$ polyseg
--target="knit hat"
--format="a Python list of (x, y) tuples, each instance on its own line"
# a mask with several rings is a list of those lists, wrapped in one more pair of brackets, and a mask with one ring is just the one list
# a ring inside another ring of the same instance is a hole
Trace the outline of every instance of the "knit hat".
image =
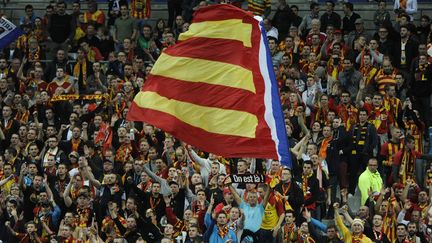
[(361, 225), (362, 230), (364, 230), (364, 223), (361, 219), (357, 218), (355, 218), (352, 222), (351, 226), (355, 225), (353, 224), (357, 224)]

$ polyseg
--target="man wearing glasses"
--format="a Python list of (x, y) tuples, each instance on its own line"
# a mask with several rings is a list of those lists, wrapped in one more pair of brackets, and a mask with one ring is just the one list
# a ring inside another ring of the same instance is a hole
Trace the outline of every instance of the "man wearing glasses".
[(369, 192), (372, 192), (371, 196), (374, 196), (379, 194), (383, 185), (383, 181), (378, 170), (378, 162), (376, 158), (372, 158), (368, 160), (368, 165), (365, 171), (360, 175), (358, 184), (361, 194), (361, 205), (364, 205), (369, 197)]

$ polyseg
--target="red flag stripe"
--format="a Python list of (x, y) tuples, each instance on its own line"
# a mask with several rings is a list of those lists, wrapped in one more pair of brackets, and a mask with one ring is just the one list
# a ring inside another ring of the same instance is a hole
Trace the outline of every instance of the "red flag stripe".
[[(259, 96), (245, 90), (230, 87), (226, 86), (203, 83), (195, 83), (173, 79), (172, 78), (150, 75), (153, 80), (146, 85), (144, 90), (157, 92), (158, 94), (167, 98), (192, 103), (199, 105), (211, 107), (215, 107), (234, 110), (245, 111), (254, 114), (258, 113), (256, 104), (263, 101), (259, 101)], [(242, 96), (242, 100), (238, 98)]]
[(191, 38), (185, 41), (176, 44), (175, 48), (169, 48), (164, 52), (170, 55), (187, 57), (194, 58), (198, 58), (213, 61), (217, 61), (241, 66), (245, 68), (250, 70), (252, 69), (251, 60), (251, 48), (244, 47), (242, 42), (233, 40), (223, 39), (209, 38), (200, 37), (196, 38)]
[(133, 108), (134, 112), (128, 112), (128, 119), (132, 120), (143, 121), (152, 124), (157, 124), (157, 127), (171, 134), (176, 137), (182, 137), (182, 141), (187, 143), (196, 145), (199, 149), (211, 151), (220, 156), (239, 157), (246, 157), (248, 154), (255, 153), (257, 158), (270, 158), (277, 159), (274, 147), (265, 145), (272, 143), (271, 137), (267, 136), (263, 137), (267, 129), (263, 127), (263, 123), (261, 120), (257, 128), (257, 136), (261, 136), (262, 140), (250, 139), (242, 137), (217, 134), (208, 132), (202, 129), (187, 124), (173, 116), (163, 112), (139, 107), (136, 103), (132, 103), (131, 111)]
[(194, 17), (192, 23), (208, 21), (214, 21), (232, 19), (243, 19), (243, 21), (248, 23), (252, 23), (253, 19), (254, 18), (252, 13), (248, 13), (251, 15), (244, 17), (245, 16), (245, 12), (239, 8), (238, 7), (238, 11), (233, 11), (231, 8), (231, 11), (227, 11), (223, 8), (218, 8), (217, 5), (213, 5), (201, 9), (195, 13), (199, 12), (199, 14), (194, 14)]

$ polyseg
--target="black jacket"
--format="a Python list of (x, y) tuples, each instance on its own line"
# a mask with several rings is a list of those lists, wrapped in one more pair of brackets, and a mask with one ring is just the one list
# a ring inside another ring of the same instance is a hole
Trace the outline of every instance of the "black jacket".
[(62, 15), (54, 14), (50, 17), (50, 18), (48, 26), (48, 31), (52, 40), (56, 43), (62, 43), (66, 41), (68, 38), (71, 42), (73, 39), (75, 27), (75, 23), (73, 22), (73, 18), (71, 15), (67, 14)]
[(68, 60), (66, 59), (62, 61), (57, 61), (59, 60), (55, 59), (53, 61), (48, 64), (45, 70), (45, 74), (44, 74), (46, 83), (50, 83), (53, 80), (56, 75), (57, 68), (60, 67), (64, 68), (66, 74), (72, 74), (72, 70), (73, 70), (72, 66), (69, 62), (68, 64)]
[(291, 9), (287, 4), (283, 9), (277, 9), (274, 16), (272, 20), (272, 25), (276, 28), (278, 29), (279, 35), (279, 40), (281, 40), (288, 35), (290, 26), (293, 22), (293, 17), (295, 16)]
[(403, 68), (404, 69), (408, 70), (411, 66), (411, 64), (414, 59), (414, 58), (418, 56), (418, 42), (415, 41), (411, 38), (409, 38), (405, 46), (405, 49), (406, 63), (403, 67), (401, 64), (401, 43), (402, 42), (398, 41), (395, 43), (395, 48), (392, 57), (392, 62), (393, 66), (399, 69)]
[[(274, 190), (278, 192), (284, 196), (288, 196), (288, 201), (292, 208), (295, 210), (296, 216), (300, 213), (299, 210), (303, 204), (304, 203), (304, 199), (303, 192), (299, 185), (292, 180), (291, 182), (291, 186), (287, 193), (284, 192), (283, 188), (284, 182), (279, 182), (274, 188)], [(287, 188), (287, 185), (285, 184), (284, 188)]]
[(341, 19), (340, 15), (335, 12), (333, 12), (330, 14), (327, 13), (327, 12), (323, 14), (320, 19), (321, 25), (321, 32), (324, 32), (325, 34), (327, 26), (331, 25), (334, 26), (335, 29), (340, 29), (341, 25)]
[(358, 14), (354, 12), (353, 12), (351, 16), (350, 17), (346, 16), (344, 17), (342, 21), (343, 23), (343, 34), (345, 35), (349, 33), (354, 30), (355, 30), (355, 20), (360, 18), (362, 17)]

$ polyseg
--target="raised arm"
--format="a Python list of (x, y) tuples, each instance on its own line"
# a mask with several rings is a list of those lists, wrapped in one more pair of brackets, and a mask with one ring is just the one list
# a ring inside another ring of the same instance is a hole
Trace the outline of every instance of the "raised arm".
[(310, 137), (309, 135), (305, 135), (300, 141), (300, 142), (295, 145), (294, 148), (291, 149), (291, 152), (295, 155), (297, 159), (300, 159), (303, 153), (303, 151), (305, 151), (306, 144)]
[(10, 226), (10, 222), (8, 221), (6, 221), (5, 224), (6, 228), (10, 231), (8, 232), (11, 232), (12, 235), (17, 235), (17, 232), (13, 230), (14, 229)]
[(22, 60), (21, 64), (18, 70), (16, 77), (19, 79), (24, 81), (25, 79), (26, 81), (26, 77), (23, 74), (23, 70), (25, 65), (27, 62), (27, 58), (24, 56)]
[(272, 190), (268, 184), (265, 184), (266, 188), (266, 193), (262, 202), (263, 207), (266, 208), (266, 206), (270, 197), (271, 190)]
[(7, 183), (8, 181), (14, 178), (14, 175), (13, 174), (8, 177), (2, 180), (0, 180), (0, 187)]
[(24, 183), (24, 178), (28, 171), (28, 169), (25, 163), (24, 162), (21, 166), (18, 182), (18, 183), (22, 189), (23, 190), (27, 189), (26, 188), (25, 181)]
[(340, 204), (336, 203), (332, 206), (334, 206), (334, 216), (336, 225), (339, 231), (342, 232), (343, 236), (346, 237), (348, 236), (346, 235), (350, 233), (349, 229), (345, 226), (341, 217), (339, 214), (338, 209), (339, 211), (339, 205)]
[(159, 182), (161, 185), (161, 194), (165, 196), (171, 194), (171, 188), (170, 188), (166, 179), (162, 179), (164, 178), (158, 176), (148, 168), (149, 164), (145, 164), (143, 168), (145, 172), (146, 172), (149, 177), (155, 181)]
[(70, 191), (72, 187), (72, 181), (71, 179), (64, 191), (63, 195), (63, 199), (65, 203), (66, 206), (69, 207), (71, 206), (73, 202), (72, 203), (72, 198), (70, 196)]
[(214, 199), (212, 194), (209, 205), (208, 206), (204, 220), (204, 223), (207, 228), (207, 230), (211, 230), (213, 224), (214, 226), (214, 220), (212, 218), (212, 214), (214, 203)]
[(194, 161), (196, 162), (201, 166), (208, 166), (207, 163), (207, 161), (199, 156), (198, 155), (189, 145), (187, 149), (189, 152), (189, 153)]
[(378, 212), (380, 208), (382, 203), (384, 200), (385, 195), (389, 190), (387, 187), (386, 189), (383, 185), (381, 192), (380, 190), (380, 194), (375, 205), (375, 208), (374, 208), (376, 212)]
[(233, 195), (235, 202), (239, 205), (241, 204), (242, 200), (241, 198), (234, 187), (233, 188), (232, 182), (230, 176), (227, 176), (225, 179), (225, 184), (230, 186), (229, 187), (229, 188)]
[(362, 100), (364, 91), (366, 84), (365, 86), (365, 81), (366, 77), (364, 77), (360, 82), (359, 86), (359, 90), (356, 97), (356, 104), (358, 108), (359, 108), (363, 107), (364, 103)]
[(1, 128), (0, 130), (0, 140), (5, 140), (6, 138)]
[(349, 224), (351, 224), (353, 220), (351, 216), (348, 211), (348, 205), (344, 205), (342, 208), (342, 213), (344, 216), (346, 220)]
[[(311, 133), (310, 132), (305, 124), (305, 120), (303, 116), (303, 112), (302, 114), (301, 112), (297, 118), (298, 118), (298, 123), (300, 127), (302, 132), (307, 135), (307, 134)], [(308, 138), (307, 140), (309, 140)]]

